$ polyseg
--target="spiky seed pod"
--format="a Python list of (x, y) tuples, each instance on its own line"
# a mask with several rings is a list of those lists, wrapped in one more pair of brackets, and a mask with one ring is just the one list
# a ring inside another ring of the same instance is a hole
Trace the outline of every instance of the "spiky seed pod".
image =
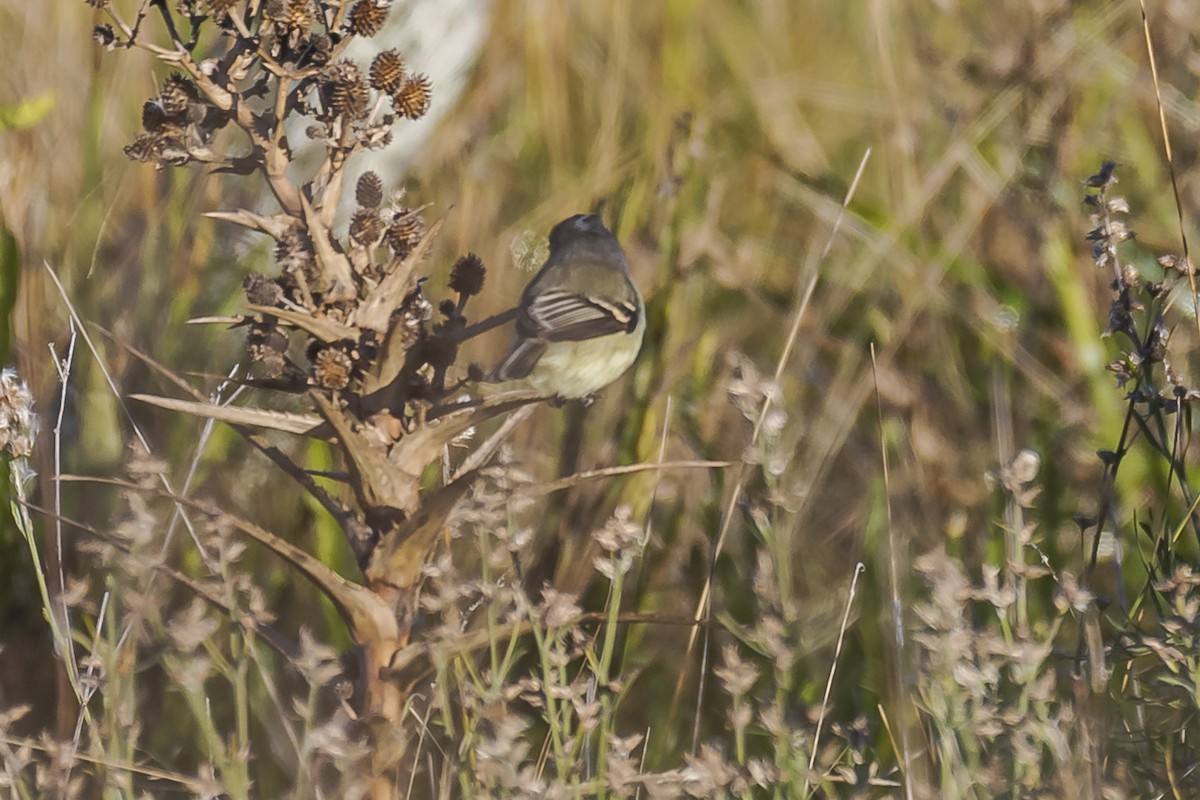
[(420, 240), (425, 231), (424, 221), (416, 211), (406, 209), (395, 213), (385, 233), (384, 237), (387, 244), (398, 257), (404, 258)]
[(398, 91), (402, 86), (405, 80), (405, 62), (403, 57), (397, 49), (390, 49), (379, 53), (373, 60), (370, 70), (370, 78), (372, 87), (379, 91), (392, 94)]
[(307, 33), (316, 21), (318, 12), (315, 0), (270, 0), (267, 5), (266, 16), (286, 31), (293, 32)]
[(284, 233), (277, 241), (275, 249), (275, 259), (283, 271), (290, 274), (301, 273), (310, 283), (318, 277), (318, 270), (313, 245), (307, 233), (294, 228)]
[(141, 119), (143, 130), (152, 133), (158, 133), (172, 125), (173, 120), (179, 117), (168, 112), (160, 96), (146, 101), (143, 105)]
[(365, 115), (370, 100), (367, 85), (364, 81), (340, 83), (336, 85), (331, 99), (334, 110), (345, 115), (350, 118), (355, 119), (360, 118)]
[(116, 35), (114, 30), (110, 24), (104, 24), (96, 25), (93, 29), (93, 38), (96, 43), (104, 48), (109, 49), (113, 47), (116, 41)]
[(208, 6), (215, 12), (227, 12), (236, 4), (237, 0), (208, 0)]
[(247, 344), (249, 354), (253, 361), (262, 363), (266, 377), (274, 378), (282, 375), (285, 367), (285, 355), (288, 343), (287, 338), (273, 322), (257, 322), (250, 327)]
[(282, 301), (283, 297), (282, 289), (275, 280), (259, 273), (252, 273), (244, 279), (243, 286), (248, 302), (262, 306), (273, 306)]
[(457, 260), (452, 269), (449, 284), (451, 290), (465, 297), (477, 295), (483, 288), (486, 269), (481, 259), (475, 253), (468, 253)]
[(343, 115), (356, 120), (365, 114), (370, 99), (369, 88), (365, 79), (357, 65), (349, 61), (340, 61), (322, 70), (323, 95), (329, 110), (336, 115)]
[(359, 0), (351, 11), (348, 18), (348, 29), (351, 34), (364, 37), (371, 37), (378, 33), (385, 21), (390, 10), (391, 0)]
[(425, 115), (429, 110), (431, 103), (431, 82), (425, 74), (415, 74), (408, 78), (398, 92), (393, 95), (393, 101), (396, 111), (403, 116), (415, 120)]
[(201, 98), (200, 91), (190, 79), (178, 73), (174, 73), (168, 77), (157, 100), (167, 115), (174, 118), (181, 118), (185, 117), (191, 104), (200, 102)]
[(323, 388), (337, 390), (344, 389), (349, 383), (352, 376), (353, 366), (351, 358), (342, 350), (335, 347), (325, 347), (318, 352), (313, 360), (313, 372), (315, 383)]
[(359, 177), (356, 186), (356, 199), (359, 206), (368, 209), (377, 209), (383, 201), (383, 184), (380, 175), (373, 171), (366, 171)]
[(376, 210), (367, 208), (360, 208), (353, 213), (349, 227), (349, 233), (353, 240), (363, 246), (371, 246), (378, 242), (382, 231), (382, 223)]

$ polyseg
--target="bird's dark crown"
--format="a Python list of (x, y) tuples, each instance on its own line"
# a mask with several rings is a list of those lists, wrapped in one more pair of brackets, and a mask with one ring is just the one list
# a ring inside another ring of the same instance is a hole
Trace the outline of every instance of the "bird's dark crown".
[(612, 237), (611, 233), (605, 226), (599, 214), (577, 214), (557, 223), (551, 231), (549, 239), (551, 249), (556, 250), (579, 238), (586, 237)]

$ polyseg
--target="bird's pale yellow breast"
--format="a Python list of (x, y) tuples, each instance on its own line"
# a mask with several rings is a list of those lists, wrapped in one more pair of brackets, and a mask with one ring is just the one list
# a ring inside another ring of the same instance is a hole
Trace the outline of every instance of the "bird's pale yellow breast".
[(631, 333), (622, 332), (588, 340), (557, 342), (548, 345), (528, 378), (529, 382), (539, 393), (573, 399), (590, 395), (614, 381), (630, 367), (639, 352), (643, 334), (643, 326)]

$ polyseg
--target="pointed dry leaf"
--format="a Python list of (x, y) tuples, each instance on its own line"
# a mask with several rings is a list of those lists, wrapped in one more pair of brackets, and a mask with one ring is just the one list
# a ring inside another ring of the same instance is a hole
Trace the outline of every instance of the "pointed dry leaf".
[(416, 266), (425, 256), (432, 242), (439, 232), (444, 220), (440, 219), (432, 224), (426, 234), (398, 267), (390, 272), (368, 295), (357, 311), (353, 320), (356, 325), (383, 333), (387, 331), (391, 316), (409, 292), (412, 274)]
[(472, 471), (428, 494), (418, 512), (381, 539), (365, 571), (369, 586), (385, 585), (403, 590), (411, 589), (417, 582), (435, 544), (444, 530), (447, 518), (460, 498), (470, 489), (478, 475), (477, 471)]
[(232, 212), (225, 211), (207, 212), (203, 216), (216, 220), (228, 222), (278, 238), (284, 235), (295, 223), (295, 219), (287, 215), (279, 215), (267, 216), (256, 214), (244, 209)]
[(315, 430), (323, 424), (321, 418), (313, 415), (276, 411), (235, 406), (220, 406), (209, 403), (183, 400), (142, 394), (131, 394), (130, 398), (162, 408), (229, 423), (247, 425), (303, 435), (313, 435)]
[(338, 439), (338, 445), (345, 455), (351, 474), (350, 483), (370, 521), (371, 515), (383, 512), (389, 516), (395, 513), (407, 515), (419, 504), (418, 485), (420, 475), (429, 459), (411, 469), (390, 459), (381, 445), (372, 442), (354, 429), (349, 415), (321, 392), (313, 390), (308, 394), (321, 415), (333, 429)]
[(315, 317), (305, 312), (268, 306), (261, 306), (247, 303), (247, 308), (258, 313), (273, 316), (289, 324), (302, 329), (324, 342), (329, 343), (345, 340), (357, 341), (359, 337), (359, 330), (325, 318)]
[(248, 317), (242, 315), (234, 316), (205, 316), (192, 318), (186, 321), (186, 324), (192, 325), (213, 324), (220, 324), (232, 326), (238, 325), (244, 323)]
[(319, 214), (302, 193), (300, 198), (309, 235), (312, 241), (316, 256), (329, 287), (327, 300), (345, 300), (352, 299), (356, 293), (354, 277), (349, 261), (345, 254), (335, 249), (332, 244), (328, 228), (322, 224)]
[(326, 593), (346, 620), (357, 643), (395, 638), (398, 630), (397, 622), (388, 603), (369, 589), (344, 578), (317, 558), (271, 532), (248, 521), (222, 513), (218, 509), (187, 501), (189, 505), (196, 505), (209, 513), (220, 516), (231, 523), (237, 530), (255, 540), (295, 567)]

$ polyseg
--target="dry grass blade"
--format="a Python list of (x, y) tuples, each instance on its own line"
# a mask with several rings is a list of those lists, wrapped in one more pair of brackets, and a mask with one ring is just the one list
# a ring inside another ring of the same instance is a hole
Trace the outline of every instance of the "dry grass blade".
[(192, 325), (199, 325), (214, 324), (230, 326), (231, 327), (245, 323), (248, 318), (244, 315), (233, 316), (221, 315), (208, 315), (204, 316), (196, 317), (187, 320), (185, 324)]
[(411, 433), (402, 440), (403, 457), (414, 464), (427, 464), (438, 457), (444, 447), (468, 430), (502, 414), (513, 411), (542, 399), (535, 394), (522, 392), (499, 395), (479, 401), (436, 417), (436, 422), (431, 414), (426, 424)]
[(645, 472), (662, 472), (681, 469), (727, 469), (737, 462), (704, 460), (681, 460), (679, 461), (648, 462), (604, 468), (580, 472), (559, 479), (520, 486), (514, 490), (518, 493), (531, 496), (539, 496), (569, 489), (589, 481)]
[[(908, 670), (905, 626), (900, 593), (900, 554), (895, 533), (891, 500), (892, 492), (886, 440), (884, 434), (884, 419), (879, 390), (878, 372), (875, 348), (873, 342), (870, 347), (870, 355), (875, 388), (876, 411), (884, 486), (887, 526), (889, 581), (892, 610), (892, 618), (896, 649), (895, 686), (896, 696), (901, 699), (902, 713), (897, 716), (900, 727), (900, 758), (906, 798), (913, 798), (908, 706), (905, 701), (908, 685)], [(856, 569), (854, 579), (855, 583), (862, 568), (861, 562)]]
[[(1182, 248), (1185, 263), (1189, 263), (1189, 243), (1186, 231), (1183, 207), (1163, 101), (1155, 51), (1152, 40), (1145, 0), (1139, 0), (1143, 33), (1155, 96), (1163, 148), (1172, 190)], [(1187, 270), (1187, 276), (1192, 305), (1197, 302), (1197, 290), (1194, 270)], [(1200, 335), (1200, 313), (1193, 316), (1198, 335)]]

